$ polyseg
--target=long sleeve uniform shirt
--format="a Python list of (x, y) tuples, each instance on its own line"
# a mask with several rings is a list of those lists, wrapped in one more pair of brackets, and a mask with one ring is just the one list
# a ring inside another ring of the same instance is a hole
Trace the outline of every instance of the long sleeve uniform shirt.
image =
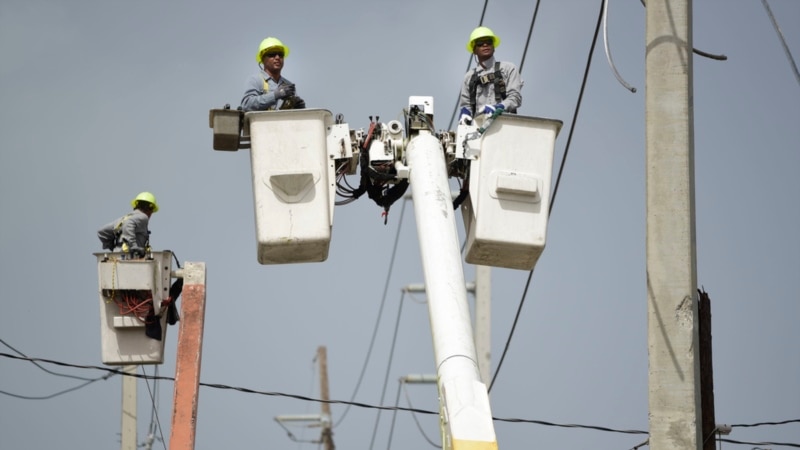
[(139, 210), (134, 210), (133, 212), (122, 217), (106, 225), (97, 232), (102, 242), (108, 236), (113, 237), (119, 225), (119, 237), (115, 251), (145, 250), (149, 243), (149, 217), (143, 212)]
[[(522, 103), (521, 90), (524, 83), (516, 66), (512, 63), (501, 61), (499, 65), (499, 69), (506, 84), (506, 98), (501, 101), (505, 110), (509, 112), (515, 113)], [(477, 71), (479, 77), (485, 75), (490, 74), (495, 72), (495, 59), (492, 58), (484, 62), (485, 69), (479, 64), (475, 69), (468, 71), (465, 75), (461, 90), (459, 107), (466, 107), (471, 109), (470, 100), (469, 84), (473, 74)], [(476, 98), (476, 111), (472, 111), (473, 115), (479, 114), (483, 109), (487, 105), (493, 106), (497, 104), (495, 93), (495, 85), (493, 81), (482, 85), (479, 81), (477, 85)]]
[[(284, 77), (275, 80), (271, 77), (262, 69), (258, 74), (253, 75), (248, 79), (245, 92), (240, 105), (243, 111), (261, 111), (279, 109), (284, 101), (283, 99), (279, 100), (275, 98), (275, 91), (280, 85), (292, 83)], [(264, 89), (264, 83), (265, 79), (267, 83), (267, 90)]]

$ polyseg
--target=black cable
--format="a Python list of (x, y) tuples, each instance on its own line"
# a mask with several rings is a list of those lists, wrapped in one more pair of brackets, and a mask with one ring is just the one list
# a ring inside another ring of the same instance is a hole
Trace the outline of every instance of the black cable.
[[(599, 14), (584, 73), (582, 82), (567, 141), (551, 199), (548, 212), (550, 214), (553, 208), (571, 143), (582, 101), (585, 90), (592, 59), (602, 21), (605, 0), (602, 0)], [(533, 269), (531, 269), (516, 314), (513, 324), (506, 342), (505, 346), (489, 387), (490, 392), (496, 379), (506, 355), (525, 301), (532, 277)]]
[[(727, 60), (727, 56), (723, 54), (713, 54), (699, 50), (695, 48), (692, 48), (693, 53), (707, 58), (712, 59), (723, 61)], [(646, 8), (646, 4), (645, 0), (640, 0), (640, 3)]]
[(533, 29), (538, 13), (540, 2), (541, 1), (537, 0), (528, 33), (519, 68), (519, 72), (522, 73), (522, 68), (523, 68), (528, 49), (528, 47), (530, 42)]
[[(411, 415), (418, 429), (428, 443), (435, 448), (442, 448), (442, 446), (436, 443), (431, 439), (427, 435), (424, 431), (416, 415), (412, 411)], [(409, 406), (413, 408), (409, 394), (408, 395), (407, 384), (405, 383), (401, 383), (404, 394), (407, 402)]]
[(800, 444), (796, 443), (769, 442), (753, 442), (741, 441), (729, 439), (718, 439), (718, 441), (723, 442), (737, 444), (763, 446), (761, 445), (776, 446), (783, 446), (796, 448), (800, 448)]
[(115, 374), (111, 373), (99, 378), (93, 379), (85, 382), (77, 386), (52, 394), (45, 396), (26, 396), (12, 393), (4, 391), (0, 391), (0, 394), (6, 395), (12, 397), (27, 400), (47, 400), (71, 392), (78, 390), (96, 381), (100, 380), (104, 380), (109, 378)]
[[(379, 310), (365, 360), (352, 395), (351, 394), (350, 402), (354, 401), (364, 377), (369, 360), (373, 349), (383, 310), (386, 302), (389, 285), (396, 257), (399, 240), (400, 232), (402, 228), (404, 214), (406, 203), (404, 201), (401, 209), (397, 232), (396, 234), (389, 267), (387, 274), (383, 293)], [(332, 426), (335, 428), (342, 423), (350, 408), (349, 402), (340, 419)]]
[[(405, 290), (401, 294), (392, 341), (390, 348), (382, 392), (379, 403), (383, 404), (388, 383), (390, 371), (397, 339), (404, 298), (405, 296)], [(376, 436), (381, 414), (382, 411), (379, 410), (377, 415), (369, 448), (372, 450)]]
[(794, 75), (800, 85), (800, 72), (797, 67), (796, 63), (786, 42), (782, 32), (777, 22), (767, 1), (768, 0), (762, 0), (763, 5), (781, 42), (785, 54), (790, 63), (793, 70)]
[[(438, 416), (439, 412), (399, 406), (394, 407), (373, 405), (357, 402), (350, 402), (338, 400), (323, 400), (299, 395), (276, 392), (261, 391), (247, 388), (211, 383), (199, 382), (198, 386), (224, 390), (234, 390), (242, 393), (281, 397), (318, 403), (337, 404), (346, 404), (365, 408), (392, 411), (401, 411)], [(113, 375), (120, 375), (157, 380), (175, 381), (174, 377), (141, 375), (137, 373), (127, 373), (117, 369), (91, 365), (81, 365), (41, 358), (23, 357), (0, 352), (0, 357), (33, 362), (41, 362), (66, 367), (104, 371), (109, 373), (107, 377)], [(504, 418), (492, 417), (494, 421), (513, 423), (525, 423), (557, 427), (586, 429), (627, 434), (648, 434), (648, 431), (636, 430), (622, 430), (599, 426), (575, 424), (560, 424), (546, 421), (514, 418)], [(748, 425), (742, 424), (732, 426), (741, 427), (784, 424), (800, 422), (800, 419), (792, 419), (781, 422), (766, 422)], [(799, 444), (765, 443), (769, 445), (782, 445), (795, 446)], [(733, 443), (740, 443), (735, 441), (729, 441)]]
[[(148, 427), (148, 434), (147, 439), (150, 439), (150, 436), (155, 434), (156, 430), (159, 432), (161, 443), (165, 450), (166, 450), (166, 444), (163, 433), (163, 429), (160, 423), (160, 419), (158, 415), (158, 407), (157, 403), (158, 397), (158, 380), (154, 380), (152, 391), (146, 377), (145, 379), (145, 384), (149, 393), (152, 405), (150, 423)], [(154, 369), (154, 374), (157, 378), (159, 367), (157, 364)], [(145, 366), (141, 366), (143, 375), (146, 375)]]
[[(31, 361), (35, 366), (44, 371), (52, 375), (75, 379), (86, 381), (96, 381), (96, 379), (91, 379), (83, 377), (53, 372), (43, 367), (35, 362)], [(27, 355), (13, 347), (2, 339), (0, 339), (0, 343), (1, 343), (5, 346), (19, 355), (27, 358)]]
[[(448, 129), (452, 128), (458, 109), (460, 101), (461, 92), (461, 88), (459, 88), (459, 91), (452, 114), (449, 122)], [(485, 0), (479, 23), (479, 26), (482, 26), (488, 4), (488, 0)], [(472, 53), (469, 57), (468, 64), (465, 73), (468, 72), (471, 66), (473, 58)]]

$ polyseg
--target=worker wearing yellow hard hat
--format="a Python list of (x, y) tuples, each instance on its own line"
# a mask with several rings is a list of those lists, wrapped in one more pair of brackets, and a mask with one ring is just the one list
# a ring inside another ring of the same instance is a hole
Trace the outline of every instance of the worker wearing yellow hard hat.
[(489, 27), (479, 26), (472, 31), (466, 45), (467, 51), (474, 55), (477, 66), (465, 74), (462, 85), (459, 104), (461, 108), (459, 123), (470, 123), (475, 115), (480, 114), (497, 115), (505, 112), (516, 113), (522, 102), (521, 91), (524, 83), (518, 69), (513, 63), (502, 61), (496, 61), (494, 56), (495, 50), (500, 44), (501, 40)]
[(158, 211), (159, 207), (154, 195), (146, 191), (138, 194), (131, 202), (133, 211), (102, 227), (97, 233), (102, 245), (103, 249), (124, 253), (127, 257), (142, 258), (150, 249), (149, 238), (150, 234), (149, 227), (149, 220), (152, 214)]
[(292, 82), (282, 76), (285, 59), (289, 54), (289, 49), (280, 39), (273, 37), (267, 37), (261, 41), (255, 56), (261, 70), (256, 74), (250, 77), (247, 82), (245, 91), (240, 106), (243, 111), (258, 111), (290, 109), (305, 109), (305, 103), (303, 99), (296, 95), (296, 87)]

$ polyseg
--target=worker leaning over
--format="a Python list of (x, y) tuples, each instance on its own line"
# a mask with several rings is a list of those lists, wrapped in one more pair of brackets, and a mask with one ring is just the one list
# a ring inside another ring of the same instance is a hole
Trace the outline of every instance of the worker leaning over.
[(149, 242), (149, 217), (160, 209), (153, 194), (149, 192), (140, 192), (131, 202), (134, 211), (102, 227), (97, 233), (104, 249), (112, 251), (120, 251), (127, 254), (133, 258), (143, 258), (150, 249)]
[(467, 44), (467, 50), (475, 56), (477, 63), (475, 69), (467, 72), (464, 78), (460, 95), (460, 103), (461, 109), (459, 123), (470, 123), (476, 114), (495, 114), (495, 112), (506, 112), (515, 113), (521, 105), (521, 90), (524, 83), (517, 68), (513, 63), (495, 60), (494, 56), (495, 48), (500, 45), (500, 38), (493, 33), (491, 29), (481, 26), (473, 29)]
[(270, 110), (301, 109), (305, 108), (305, 101), (296, 95), (295, 85), (281, 75), (285, 59), (289, 53), (289, 48), (278, 39), (273, 37), (266, 37), (260, 44), (256, 56), (256, 60), (260, 68), (260, 72), (250, 77), (247, 82), (246, 90), (242, 99), (240, 106), (243, 111), (261, 111)]

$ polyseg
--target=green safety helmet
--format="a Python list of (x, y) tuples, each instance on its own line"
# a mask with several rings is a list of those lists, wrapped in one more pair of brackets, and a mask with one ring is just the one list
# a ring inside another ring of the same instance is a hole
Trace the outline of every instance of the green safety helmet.
[(261, 41), (256, 56), (256, 61), (261, 64), (262, 58), (264, 52), (270, 49), (275, 48), (280, 48), (283, 52), (286, 58), (289, 54), (289, 48), (283, 44), (280, 40), (274, 37), (267, 37)]
[(159, 210), (159, 208), (154, 195), (149, 192), (140, 192), (131, 202), (131, 204), (134, 209), (136, 208), (139, 201), (144, 201), (150, 203), (152, 207), (154, 213)]
[(475, 28), (470, 35), (470, 37), (466, 47), (469, 53), (474, 53), (474, 41), (481, 38), (490, 37), (493, 39), (493, 45), (495, 48), (499, 46), (501, 41), (499, 37), (494, 34), (492, 30), (487, 27), (481, 26)]

